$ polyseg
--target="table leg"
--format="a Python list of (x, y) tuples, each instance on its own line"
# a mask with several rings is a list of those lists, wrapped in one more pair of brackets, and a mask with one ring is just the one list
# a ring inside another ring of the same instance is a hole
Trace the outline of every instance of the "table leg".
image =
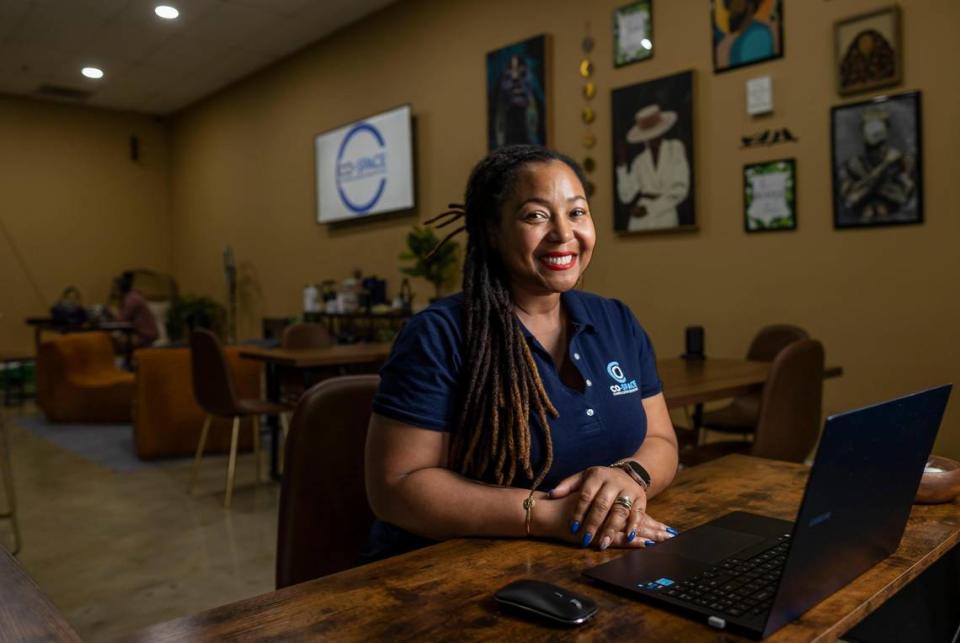
[[(271, 437), (270, 462), (270, 476), (272, 480), (281, 481), (278, 464), (279, 442), (279, 418), (275, 415), (269, 415), (267, 419)], [(278, 368), (275, 364), (267, 362), (265, 366), (266, 370), (266, 387), (267, 399), (275, 403), (280, 403), (280, 383), (278, 373)]]
[(704, 406), (703, 408), (703, 403), (697, 403), (694, 408), (693, 419), (693, 429), (695, 432), (698, 446), (703, 443), (702, 429)]

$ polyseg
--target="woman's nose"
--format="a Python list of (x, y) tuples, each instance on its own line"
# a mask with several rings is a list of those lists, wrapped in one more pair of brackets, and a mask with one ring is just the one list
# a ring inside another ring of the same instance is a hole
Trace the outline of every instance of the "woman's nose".
[(558, 217), (554, 219), (554, 223), (551, 230), (551, 240), (561, 243), (571, 240), (574, 238), (572, 226), (569, 220), (565, 217)]

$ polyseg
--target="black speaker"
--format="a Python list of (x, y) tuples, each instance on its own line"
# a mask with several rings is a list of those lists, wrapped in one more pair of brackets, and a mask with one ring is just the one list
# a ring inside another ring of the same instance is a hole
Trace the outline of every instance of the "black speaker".
[(685, 352), (682, 357), (689, 360), (701, 360), (705, 359), (705, 335), (703, 326), (690, 326), (685, 329)]

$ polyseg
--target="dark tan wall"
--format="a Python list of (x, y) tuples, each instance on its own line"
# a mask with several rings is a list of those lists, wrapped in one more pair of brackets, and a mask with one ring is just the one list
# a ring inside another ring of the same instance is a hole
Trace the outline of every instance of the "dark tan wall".
[[(707, 0), (655, 1), (655, 58), (616, 70), (611, 64), (610, 13), (620, 0), (588, 2), (489, 1), (439, 2), (412, 0), (401, 3), (183, 113), (174, 123), (172, 183), (175, 267), (187, 288), (221, 295), (220, 251), (225, 243), (233, 243), (247, 276), (244, 333), (254, 335), (258, 316), (296, 314), (303, 284), (326, 278), (343, 279), (355, 266), (398, 283), (397, 260), (408, 226), (460, 198), (468, 170), (485, 153), (485, 51), (540, 33), (552, 34), (554, 66), (551, 81), (555, 147), (581, 158), (579, 46), (588, 24), (596, 40), (597, 186), (592, 205), (600, 243), (585, 284), (592, 291), (624, 299), (650, 331), (661, 356), (680, 354), (684, 325), (705, 325), (709, 355), (741, 355), (758, 327), (778, 320), (801, 324), (826, 343), (828, 362), (845, 367), (845, 377), (826, 383), (826, 411), (837, 411), (921, 387), (960, 379), (956, 334), (960, 324), (960, 300), (956, 285), (960, 272), (957, 160), (960, 138), (955, 112), (960, 100), (960, 82), (952, 67), (960, 58), (956, 28), (960, 21), (960, 4), (951, 0), (903, 0), (905, 61), (904, 90), (923, 90), (926, 220), (921, 226), (834, 232), (831, 221), (829, 158), (829, 107), (840, 102), (833, 89), (832, 25), (836, 19), (888, 4), (869, 0), (786, 0), (785, 59), (719, 75), (712, 74)], [(685, 235), (616, 237), (612, 232), (609, 89), (687, 69), (696, 69), (696, 159), (699, 232)], [(405, 102), (411, 103), (418, 120), (418, 214), (407, 218), (377, 221), (336, 230), (314, 223), (313, 134)], [(798, 164), (799, 231), (766, 235), (743, 233), (740, 172), (744, 162), (794, 156)], [(764, 73), (773, 76), (776, 108), (773, 116), (752, 122), (744, 113), (744, 80)], [(739, 151), (739, 135), (787, 125), (801, 142), (767, 150)], [(940, 436), (940, 450), (960, 458), (960, 402), (954, 400)], [(417, 283), (420, 301), (429, 295), (427, 284)]]
[[(7, 233), (0, 235), (0, 351), (32, 349), (33, 333), (23, 322), (26, 316), (44, 315), (68, 284), (79, 287), (86, 305), (105, 301), (112, 277), (124, 269), (138, 267), (169, 270), (170, 258), (168, 162), (166, 128), (152, 118), (0, 96), (0, 224)], [(129, 158), (129, 136), (140, 137), (141, 160), (135, 163)]]

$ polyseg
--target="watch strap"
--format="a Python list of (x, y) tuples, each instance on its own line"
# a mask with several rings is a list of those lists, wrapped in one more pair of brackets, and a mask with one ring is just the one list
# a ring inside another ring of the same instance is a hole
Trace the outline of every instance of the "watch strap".
[(651, 477), (649, 473), (642, 465), (634, 460), (624, 459), (611, 464), (610, 466), (624, 470), (631, 478), (646, 490), (650, 488), (651, 484)]

